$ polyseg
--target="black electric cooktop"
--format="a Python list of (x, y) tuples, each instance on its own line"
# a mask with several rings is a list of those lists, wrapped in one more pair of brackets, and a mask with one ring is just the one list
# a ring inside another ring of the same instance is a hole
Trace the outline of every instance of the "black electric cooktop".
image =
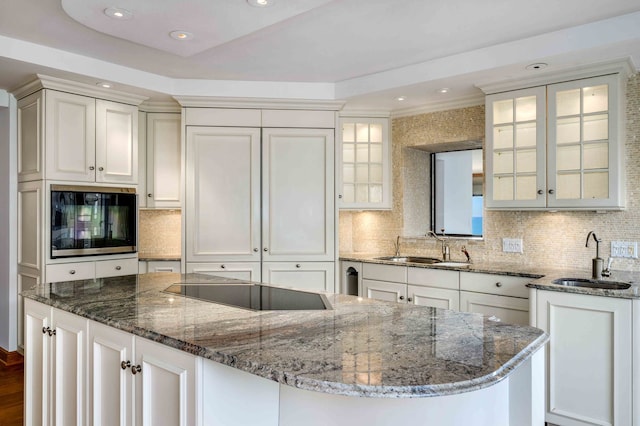
[(319, 310), (332, 309), (325, 295), (290, 289), (274, 287), (258, 284), (174, 284), (164, 291), (197, 299), (258, 311), (273, 310)]

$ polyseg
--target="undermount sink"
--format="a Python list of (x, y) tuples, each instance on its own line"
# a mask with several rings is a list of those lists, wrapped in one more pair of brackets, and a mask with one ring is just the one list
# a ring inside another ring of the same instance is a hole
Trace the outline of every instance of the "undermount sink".
[(622, 282), (599, 280), (594, 279), (576, 278), (560, 278), (553, 281), (552, 280), (553, 284), (556, 284), (565, 286), (582, 287), (599, 289), (618, 290), (624, 290), (630, 288), (631, 284)]
[(442, 262), (440, 259), (428, 257), (410, 256), (389, 256), (385, 257), (379, 257), (375, 259), (395, 262), (402, 263), (413, 263), (434, 264), (438, 264)]

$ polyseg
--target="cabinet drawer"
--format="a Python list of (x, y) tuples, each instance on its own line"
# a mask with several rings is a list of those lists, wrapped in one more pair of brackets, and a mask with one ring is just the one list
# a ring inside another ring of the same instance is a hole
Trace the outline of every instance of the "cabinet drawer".
[(363, 278), (381, 281), (385, 281), (403, 283), (407, 283), (407, 267), (405, 266), (384, 265), (380, 264), (364, 263), (362, 272)]
[(459, 271), (452, 271), (435, 269), (408, 267), (407, 276), (409, 284), (421, 285), (426, 286), (456, 290), (459, 290), (460, 284)]
[(527, 298), (529, 290), (525, 285), (533, 280), (533, 278), (478, 273), (460, 272), (460, 289), (463, 290), (482, 293), (487, 293), (508, 296)]
[(134, 274), (138, 274), (138, 262), (137, 258), (127, 258), (129, 259), (124, 259), (101, 261), (96, 261), (95, 274), (96, 278), (118, 276)]
[(261, 266), (260, 262), (227, 262), (223, 263), (186, 263), (186, 273), (197, 273), (249, 281), (260, 282), (261, 280)]
[(80, 262), (46, 265), (46, 282), (55, 282), (88, 279), (93, 279), (95, 276), (95, 262)]

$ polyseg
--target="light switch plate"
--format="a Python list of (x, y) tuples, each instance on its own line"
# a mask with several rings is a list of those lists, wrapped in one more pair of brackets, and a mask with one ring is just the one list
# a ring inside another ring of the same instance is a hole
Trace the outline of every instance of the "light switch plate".
[(503, 238), (503, 252), (514, 253), (523, 253), (523, 243), (522, 239), (516, 238)]
[(626, 258), (638, 258), (638, 253), (637, 242), (611, 241), (611, 257)]

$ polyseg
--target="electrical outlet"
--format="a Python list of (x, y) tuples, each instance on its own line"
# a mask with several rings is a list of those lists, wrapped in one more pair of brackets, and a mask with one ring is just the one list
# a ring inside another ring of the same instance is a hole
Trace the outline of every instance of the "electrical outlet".
[(611, 257), (628, 258), (638, 258), (638, 253), (637, 242), (612, 241), (611, 244)]
[(503, 252), (516, 253), (523, 253), (523, 240), (518, 238), (503, 238)]

